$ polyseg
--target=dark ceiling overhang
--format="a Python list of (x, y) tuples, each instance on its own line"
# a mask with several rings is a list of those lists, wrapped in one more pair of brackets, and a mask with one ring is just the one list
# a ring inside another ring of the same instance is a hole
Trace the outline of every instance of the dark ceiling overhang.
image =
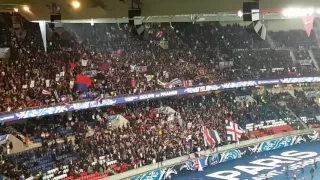
[[(197, 21), (201, 20), (205, 21), (214, 20), (219, 20), (223, 21), (240, 19), (236, 15), (237, 11), (242, 9), (242, 4), (245, 0), (173, 0), (141, 0), (141, 6), (143, 21), (150, 21), (159, 22), (163, 20), (175, 22), (176, 21), (192, 21), (195, 16)], [(80, 9), (73, 9), (70, 4), (71, 4), (72, 0), (55, 0), (54, 2), (61, 8), (62, 19), (66, 22), (88, 22), (93, 18), (97, 23), (114, 22), (127, 22), (128, 11), (131, 7), (131, 1), (128, 0), (124, 3), (118, 0), (78, 0), (82, 3)], [(49, 0), (1, 0), (0, 4), (0, 9), (5, 10), (16, 7), (20, 9), (19, 12), (26, 18), (31, 21), (46, 20), (50, 20), (51, 9), (47, 7), (53, 3)], [(314, 0), (260, 0), (260, 9), (266, 13), (265, 19), (279, 19), (283, 18), (279, 13), (281, 9), (288, 7), (320, 7), (320, 0)], [(30, 8), (30, 12), (25, 12), (21, 9), (23, 5), (28, 5)]]

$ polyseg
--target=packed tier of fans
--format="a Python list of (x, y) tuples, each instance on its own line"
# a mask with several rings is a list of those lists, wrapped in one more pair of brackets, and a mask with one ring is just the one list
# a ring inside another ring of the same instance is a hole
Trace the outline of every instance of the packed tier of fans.
[[(87, 179), (97, 179), (120, 173), (132, 169), (199, 151), (212, 148), (204, 142), (202, 128), (204, 126), (210, 129), (217, 130), (221, 139), (219, 146), (231, 143), (227, 138), (226, 127), (226, 120), (231, 120), (237, 123), (244, 129), (248, 130), (243, 132), (242, 140), (304, 128), (303, 124), (314, 124), (320, 108), (312, 99), (306, 97), (303, 92), (295, 91), (293, 95), (289, 92), (273, 93), (269, 90), (260, 95), (261, 91), (254, 89), (246, 89), (185, 96), (141, 102), (88, 110), (28, 120), (14, 124), (10, 126), (23, 134), (28, 140), (28, 146), (38, 142), (42, 142), (42, 147), (32, 149), (18, 153), (3, 156), (3, 163), (0, 168), (2, 174), (13, 179), (23, 178), (38, 179), (75, 179), (83, 177)], [(304, 121), (301, 117), (297, 117), (293, 114), (305, 115), (300, 113), (302, 109), (291, 106), (300, 104), (308, 114), (308, 120)], [(111, 121), (117, 121), (121, 118), (125, 118), (127, 122), (113, 127)], [(68, 140), (67, 136), (75, 135), (75, 139)], [(65, 139), (62, 143), (58, 143), (57, 138)], [(309, 112), (313, 112), (312, 116)]]
[[(188, 86), (246, 79), (268, 78), (275, 77), (311, 75), (315, 73), (316, 69), (313, 61), (309, 62), (310, 58), (309, 50), (293, 50), (296, 61), (293, 61), (290, 51), (294, 48), (301, 47), (309, 48), (315, 53), (316, 61), (319, 57), (314, 34), (309, 37), (302, 30), (285, 32), (270, 32), (269, 41), (262, 41), (255, 33), (249, 33), (245, 27), (238, 25), (232, 25), (222, 26), (218, 23), (203, 24), (181, 23), (172, 24), (173, 28), (168, 24), (152, 24), (148, 26), (148, 33), (143, 38), (135, 34), (133, 29), (125, 24), (96, 24), (92, 26), (88, 24), (66, 24), (63, 29), (52, 31), (48, 28), (47, 52), (45, 52), (39, 24), (27, 22), (22, 19), (22, 29), (12, 29), (10, 15), (1, 13), (1, 25), (0, 47), (9, 47), (11, 51), (11, 59), (0, 61), (0, 88), (1, 92), (0, 99), (1, 104), (0, 111), (10, 111), (32, 107), (43, 106), (64, 101), (72, 101), (99, 96), (115, 96), (164, 89), (163, 83), (178, 79), (185, 83), (177, 83), (176, 86)], [(81, 74), (94, 78), (89, 88), (84, 90), (77, 89), (76, 75)], [(271, 48), (270, 41), (274, 41), (278, 49)], [(303, 68), (299, 60), (306, 60)]]
[[(169, 88), (158, 82), (169, 82), (174, 79), (188, 82), (186, 86), (250, 79), (313, 75), (317, 73), (315, 61), (308, 64), (312, 53), (316, 62), (320, 57), (320, 50), (316, 48), (314, 33), (309, 39), (304, 31), (269, 32), (270, 40), (266, 41), (260, 40), (256, 34), (249, 33), (246, 28), (238, 25), (222, 26), (218, 23), (208, 24), (172, 23), (173, 28), (168, 24), (150, 24), (148, 36), (143, 38), (136, 35), (128, 25), (98, 24), (91, 26), (87, 24), (72, 24), (64, 25), (66, 31), (49, 32), (47, 52), (45, 52), (38, 24), (25, 22), (20, 30), (10, 28), (7, 22), (11, 17), (7, 14), (1, 14), (0, 22), (0, 47), (11, 47), (11, 59), (0, 60), (0, 96), (1, 112), (9, 111), (100, 96), (115, 96)], [(0, 174), (13, 179), (75, 179), (81, 177), (85, 179), (98, 179), (139, 167), (210, 148), (203, 140), (202, 127), (217, 130), (222, 140), (221, 146), (232, 142), (228, 140), (225, 126), (226, 120), (231, 120), (250, 132), (243, 133), (242, 139), (254, 138), (274, 133), (305, 128), (305, 124), (316, 124), (319, 107), (312, 98), (308, 97), (302, 92), (291, 93), (287, 92), (278, 93), (266, 92), (259, 94), (255, 88), (242, 89), (161, 99), (49, 116), (25, 120), (11, 125), (7, 124), (0, 129), (5, 133), (14, 132), (17, 137), (25, 137), (26, 147), (41, 143), (41, 147), (35, 148), (15, 154), (6, 155), (6, 147), (2, 147), (2, 163), (0, 167)], [(93, 80), (89, 89), (84, 92), (77, 89), (76, 74), (91, 75)], [(111, 123), (123, 119), (124, 124)], [(272, 48), (269, 42), (273, 41), (277, 48)], [(57, 143), (59, 138), (65, 139), (63, 143)], [(184, 82), (175, 86), (183, 86)], [(76, 138), (70, 140), (71, 135)]]

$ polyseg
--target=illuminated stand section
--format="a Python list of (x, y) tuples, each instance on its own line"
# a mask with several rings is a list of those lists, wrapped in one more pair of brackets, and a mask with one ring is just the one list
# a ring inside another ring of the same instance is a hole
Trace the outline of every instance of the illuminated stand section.
[(16, 120), (36, 117), (49, 115), (73, 111), (99, 107), (109, 106), (126, 103), (148, 100), (153, 99), (173, 96), (180, 95), (184, 95), (202, 92), (206, 92), (220, 90), (236, 88), (245, 87), (260, 86), (282, 84), (309, 83), (313, 83), (320, 82), (320, 77), (301, 77), (297, 78), (293, 78), (273, 79), (265, 80), (245, 81), (233, 82), (220, 84), (201, 86), (187, 88), (183, 88), (143, 94), (130, 96), (118, 97), (103, 99), (101, 103), (96, 101), (89, 101), (50, 107), (28, 110), (19, 112), (0, 115), (0, 123), (3, 123)]

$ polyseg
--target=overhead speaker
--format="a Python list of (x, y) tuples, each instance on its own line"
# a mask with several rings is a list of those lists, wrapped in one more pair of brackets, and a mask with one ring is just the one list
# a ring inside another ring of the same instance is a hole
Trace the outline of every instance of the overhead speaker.
[(134, 25), (134, 18), (137, 17), (141, 16), (141, 9), (132, 9), (128, 10), (129, 25)]
[(51, 14), (50, 17), (51, 22), (61, 22), (61, 14)]
[(259, 7), (259, 2), (244, 2), (243, 5), (243, 20), (246, 21), (256, 21), (260, 20), (260, 16), (259, 12), (260, 14)]
[(50, 27), (54, 29), (55, 28), (61, 28), (62, 26), (61, 18), (61, 14), (51, 14), (50, 17), (51, 23)]

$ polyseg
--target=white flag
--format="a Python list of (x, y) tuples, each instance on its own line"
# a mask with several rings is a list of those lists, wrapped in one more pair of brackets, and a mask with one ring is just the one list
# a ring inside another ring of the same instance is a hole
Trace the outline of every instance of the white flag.
[(34, 87), (35, 83), (34, 79), (33, 81), (32, 79), (30, 85), (31, 88)]
[(46, 83), (46, 87), (50, 87), (50, 80), (48, 78), (45, 83)]
[(72, 79), (70, 82), (70, 89), (72, 89), (74, 85), (74, 81)]
[(58, 81), (60, 80), (60, 74), (56, 74), (56, 76), (55, 80)]
[(81, 59), (83, 60), (81, 60), (81, 65), (83, 66), (87, 66), (88, 60)]

